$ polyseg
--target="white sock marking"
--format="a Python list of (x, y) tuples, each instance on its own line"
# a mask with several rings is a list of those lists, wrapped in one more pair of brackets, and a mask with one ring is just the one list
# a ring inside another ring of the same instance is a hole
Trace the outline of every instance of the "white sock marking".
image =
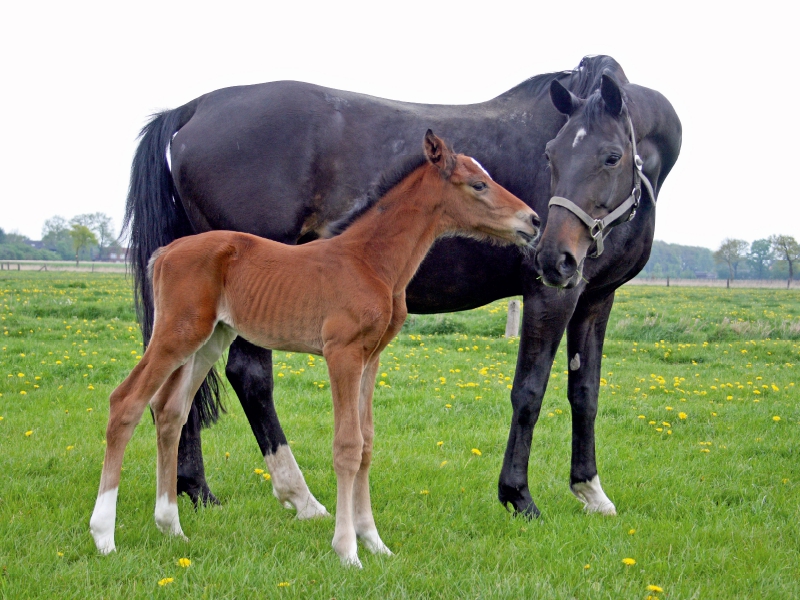
[(281, 445), (274, 454), (268, 454), (264, 456), (266, 466), (270, 473), (273, 485), (273, 493), (278, 500), (288, 508), (294, 507), (297, 512), (297, 518), (301, 520), (319, 517), (326, 517), (330, 515), (325, 507), (319, 503), (310, 491), (288, 445)]
[(114, 488), (106, 491), (99, 495), (96, 501), (95, 507), (90, 520), (90, 530), (98, 550), (101, 554), (105, 555), (115, 551), (114, 534), (118, 488)]
[(604, 492), (600, 484), (599, 475), (595, 475), (590, 481), (573, 484), (570, 489), (576, 497), (584, 503), (584, 510), (589, 513), (597, 512), (606, 515), (613, 516), (617, 514), (616, 509), (614, 505)]
[(166, 492), (157, 498), (154, 515), (157, 526), (162, 533), (174, 535), (185, 538), (180, 525), (177, 503), (170, 503), (168, 494)]

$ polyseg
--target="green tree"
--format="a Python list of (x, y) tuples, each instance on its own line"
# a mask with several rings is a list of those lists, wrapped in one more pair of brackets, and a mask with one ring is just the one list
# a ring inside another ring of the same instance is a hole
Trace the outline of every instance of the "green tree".
[(769, 239), (760, 239), (752, 242), (748, 256), (749, 261), (751, 264), (753, 273), (757, 279), (762, 279), (766, 278), (770, 266), (774, 258), (772, 245)]
[(746, 256), (749, 244), (743, 240), (725, 238), (720, 247), (714, 254), (714, 262), (727, 264), (729, 272), (729, 279), (735, 279), (739, 264)]
[(0, 244), (1, 244), (5, 243), (6, 235), (5, 231), (1, 228), (0, 229)]
[(71, 227), (69, 234), (72, 238), (75, 255), (76, 265), (79, 265), (79, 253), (84, 249), (97, 244), (97, 239), (94, 233), (85, 225), (74, 223)]
[(72, 238), (70, 234), (70, 226), (67, 220), (63, 217), (57, 215), (45, 221), (42, 231), (42, 242), (46, 248), (59, 254), (61, 259), (67, 260), (73, 256), (73, 247)]
[(783, 261), (788, 264), (788, 273), (787, 290), (790, 286), (793, 279), (793, 266), (800, 258), (800, 245), (792, 236), (784, 235), (773, 235), (769, 239), (777, 260)]

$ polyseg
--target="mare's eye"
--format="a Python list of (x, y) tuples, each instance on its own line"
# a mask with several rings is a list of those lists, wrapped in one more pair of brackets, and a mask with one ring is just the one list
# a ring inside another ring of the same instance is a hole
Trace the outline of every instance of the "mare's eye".
[(472, 184), (472, 188), (476, 191), (482, 191), (486, 189), (487, 187), (486, 183), (480, 181)]
[(545, 159), (549, 164), (551, 160), (550, 153), (546, 151), (544, 154)]
[(605, 164), (608, 166), (614, 166), (618, 164), (621, 159), (621, 156), (617, 154), (610, 154), (606, 159)]

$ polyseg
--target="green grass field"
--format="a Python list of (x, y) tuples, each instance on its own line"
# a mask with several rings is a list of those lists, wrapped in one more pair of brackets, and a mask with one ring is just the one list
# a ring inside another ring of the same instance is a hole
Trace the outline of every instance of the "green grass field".
[[(262, 458), (235, 395), (228, 393), (228, 414), (203, 436), (208, 480), (223, 506), (194, 511), (186, 497), (178, 502), (189, 543), (160, 535), (152, 519), (155, 496), (155, 434), (151, 419), (145, 414), (127, 451), (120, 490), (116, 536), (117, 554), (99, 557), (88, 530), (103, 458), (109, 393), (125, 377), (142, 352), (131, 304), (130, 282), (119, 274), (2, 272), (0, 284), (0, 598), (115, 598), (119, 597), (278, 598), (781, 598), (797, 597), (800, 574), (800, 412), (797, 387), (800, 362), (800, 291), (626, 287), (618, 293), (606, 344), (598, 424), (598, 462), (605, 491), (618, 507), (618, 517), (587, 516), (568, 490), (570, 423), (563, 349), (558, 356), (532, 446), (530, 489), (543, 515), (532, 523), (506, 513), (495, 498), (511, 412), (508, 398), (519, 341), (504, 339), (505, 301), (463, 314), (413, 317), (384, 354), (375, 399), (376, 440), (371, 495), (378, 529), (395, 557), (375, 557), (360, 548), (364, 570), (343, 569), (331, 548), (333, 519), (299, 522), (272, 497)], [(335, 510), (331, 404), (324, 360), (302, 354), (276, 353), (276, 402), (287, 436), (312, 491), (329, 510)]]

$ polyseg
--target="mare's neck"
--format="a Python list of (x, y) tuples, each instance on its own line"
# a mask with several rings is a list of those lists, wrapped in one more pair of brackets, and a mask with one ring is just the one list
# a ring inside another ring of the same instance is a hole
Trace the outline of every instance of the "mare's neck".
[(426, 164), (416, 170), (393, 188), (368, 211), (339, 236), (332, 239), (359, 259), (360, 264), (365, 264), (397, 294), (404, 290), (418, 269), (425, 256), (437, 237), (446, 231), (444, 224), (442, 194), (447, 183), (441, 179), (436, 169)]

